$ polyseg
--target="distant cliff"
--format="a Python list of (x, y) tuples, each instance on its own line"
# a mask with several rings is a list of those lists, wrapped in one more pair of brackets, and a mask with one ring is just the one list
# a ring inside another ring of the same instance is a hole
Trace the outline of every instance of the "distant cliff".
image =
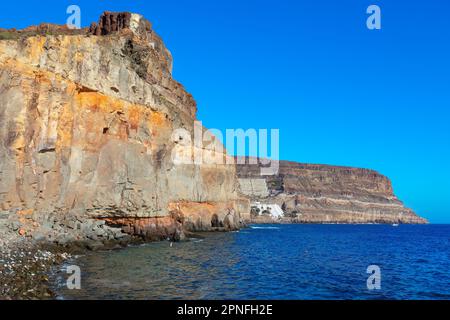
[(10, 220), (13, 230), (25, 236), (56, 240), (60, 235), (56, 230), (63, 225), (64, 241), (86, 237), (109, 238), (115, 235), (103, 231), (103, 224), (99, 222), (100, 229), (83, 228), (84, 219), (92, 219), (122, 228), (128, 233), (141, 235), (149, 239), (181, 238), (185, 230), (237, 229), (240, 225), (240, 212), (248, 209), (248, 201), (238, 196), (235, 166), (190, 163), (176, 164), (172, 160), (173, 149), (190, 152), (191, 146), (183, 146), (173, 132), (181, 128), (192, 134), (197, 109), (194, 99), (172, 76), (172, 56), (148, 21), (138, 14), (105, 12), (89, 29), (71, 30), (64, 26), (46, 24), (21, 30), (0, 30), (0, 218)]
[(294, 222), (308, 223), (426, 223), (426, 220), (418, 216), (410, 209), (406, 208), (403, 204), (394, 194), (390, 180), (386, 177), (372, 170), (355, 168), (323, 165), (304, 164), (292, 162), (281, 161), (278, 175), (264, 177), (260, 175), (260, 165), (250, 165), (247, 158), (247, 165), (237, 165), (237, 170), (242, 192), (254, 201), (278, 204)]

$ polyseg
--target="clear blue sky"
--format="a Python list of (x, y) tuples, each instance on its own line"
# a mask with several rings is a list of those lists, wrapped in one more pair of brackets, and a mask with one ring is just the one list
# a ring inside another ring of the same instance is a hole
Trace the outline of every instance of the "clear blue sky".
[[(65, 23), (67, 5), (76, 3), (81, 7), (83, 26), (97, 20), (102, 11), (130, 11), (143, 14), (150, 20), (174, 55), (174, 75), (196, 98), (199, 108), (199, 117), (207, 127), (220, 129), (233, 128), (280, 128), (280, 158), (304, 162), (343, 165), (372, 168), (391, 178), (397, 195), (418, 213), (436, 223), (450, 221), (450, 0), (398, 0), (394, 1), (328, 0), (303, 1), (297, 0), (264, 1), (260, 0), (206, 0), (172, 1), (165, 0), (103, 1), (50, 1), (22, 1), (1, 3), (0, 27), (23, 27), (41, 22)], [(382, 31), (371, 31), (366, 28), (366, 8), (371, 4), (380, 5), (382, 12)]]

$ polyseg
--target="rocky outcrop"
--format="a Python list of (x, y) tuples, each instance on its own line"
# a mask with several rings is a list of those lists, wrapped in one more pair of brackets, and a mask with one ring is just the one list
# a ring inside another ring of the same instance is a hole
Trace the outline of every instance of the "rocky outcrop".
[[(131, 19), (133, 14), (128, 12), (105, 12), (100, 18), (98, 24), (94, 22), (91, 24), (89, 32), (94, 35), (100, 36), (103, 35), (107, 35), (113, 32), (119, 32), (126, 29), (130, 29), (131, 25)], [(148, 25), (147, 32), (151, 32), (151, 26), (149, 22), (142, 19), (138, 19), (139, 23), (141, 20), (143, 23)]]
[(152, 27), (150, 22), (142, 17), (141, 15), (128, 12), (110, 12), (106, 11), (100, 18), (98, 23), (92, 23), (89, 29), (89, 33), (93, 35), (100, 36), (108, 35), (112, 33), (119, 32), (126, 30), (131, 30), (134, 34), (143, 38), (147, 38), (147, 34), (148, 35), (152, 33)]
[[(239, 180), (244, 187), (242, 191), (254, 201), (277, 204), (281, 206), (288, 217), (287, 221), (306, 223), (426, 223), (426, 220), (418, 216), (410, 209), (406, 208), (403, 204), (394, 194), (390, 180), (386, 177), (372, 170), (355, 168), (323, 165), (304, 164), (292, 162), (281, 161), (278, 175), (260, 177), (260, 165), (250, 165), (247, 160), (247, 164), (237, 166)], [(257, 188), (248, 188), (249, 184), (255, 186), (254, 181), (258, 181)], [(269, 193), (265, 195), (260, 192), (266, 188)], [(261, 178), (267, 186), (262, 186)]]
[[(235, 166), (199, 164), (193, 161), (180, 164), (173, 161), (173, 154), (194, 152), (195, 147), (181, 143), (176, 131), (182, 129), (192, 135), (196, 118), (196, 102), (172, 76), (172, 56), (146, 19), (136, 14), (107, 12), (90, 29), (70, 31), (63, 27), (51, 27), (53, 33), (42, 35), (32, 31), (8, 31), (16, 36), (0, 42), (0, 217), (19, 221), (21, 234), (31, 236), (46, 226), (44, 236), (51, 237), (53, 228), (47, 222), (55, 217), (69, 217), (73, 220), (82, 219), (100, 219), (131, 232), (150, 238), (182, 238), (185, 228), (196, 230), (237, 229), (240, 224), (240, 213), (248, 210), (248, 201), (238, 196)], [(20, 212), (27, 212), (27, 219), (18, 220)]]

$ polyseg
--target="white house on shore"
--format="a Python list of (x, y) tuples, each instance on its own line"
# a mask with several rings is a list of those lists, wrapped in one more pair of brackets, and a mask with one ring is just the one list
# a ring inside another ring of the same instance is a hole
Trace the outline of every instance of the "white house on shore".
[(266, 211), (270, 212), (270, 216), (275, 219), (278, 219), (283, 217), (284, 215), (284, 213), (280, 206), (276, 204), (263, 204), (259, 202), (256, 202), (251, 204), (251, 206), (259, 209), (259, 215), (262, 215), (263, 212)]

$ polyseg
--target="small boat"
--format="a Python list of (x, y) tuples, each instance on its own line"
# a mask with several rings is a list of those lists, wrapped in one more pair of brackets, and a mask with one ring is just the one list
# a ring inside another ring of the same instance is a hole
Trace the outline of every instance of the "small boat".
[(398, 224), (392, 224), (393, 227), (398, 227), (400, 225)]

